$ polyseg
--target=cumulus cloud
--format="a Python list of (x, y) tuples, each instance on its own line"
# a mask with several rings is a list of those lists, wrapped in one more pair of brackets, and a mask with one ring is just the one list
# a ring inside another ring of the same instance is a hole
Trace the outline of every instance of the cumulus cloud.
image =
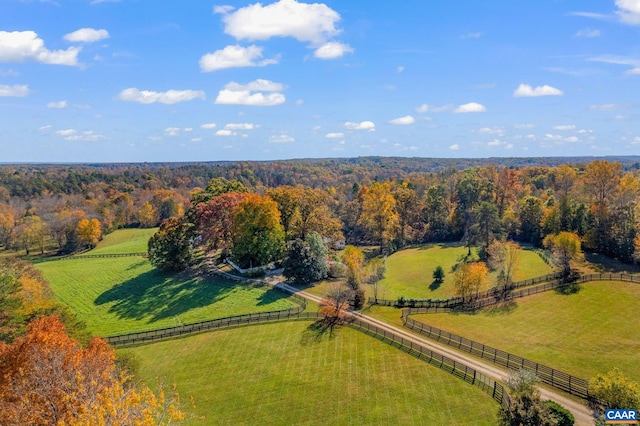
[(419, 106), (415, 108), (415, 111), (419, 113), (434, 112), (441, 112), (446, 111), (451, 109), (453, 107), (450, 105), (439, 106), (435, 106), (424, 103)]
[(634, 25), (640, 25), (640, 1), (636, 0), (616, 0), (615, 3), (618, 8), (616, 12), (622, 22), (627, 24)]
[(375, 129), (375, 125), (373, 122), (369, 121), (364, 121), (359, 123), (353, 122), (347, 122), (345, 123), (345, 127), (350, 130), (363, 130), (374, 131)]
[(128, 88), (119, 93), (117, 97), (119, 100), (131, 102), (137, 102), (143, 104), (150, 104), (154, 103), (171, 104), (188, 101), (195, 99), (205, 99), (205, 92), (197, 90), (169, 90), (165, 92), (159, 92), (143, 90), (140, 90), (136, 88)]
[(278, 58), (263, 59), (263, 48), (253, 45), (248, 47), (244, 47), (237, 45), (229, 45), (223, 49), (203, 55), (199, 62), (201, 71), (206, 72), (210, 72), (222, 69), (238, 67), (259, 67), (278, 63)]
[(225, 125), (225, 129), (232, 130), (251, 130), (256, 128), (260, 126), (250, 123), (229, 123)]
[(218, 126), (217, 125), (216, 123), (205, 123), (200, 126), (200, 128), (205, 129), (213, 129)]
[(30, 92), (28, 85), (0, 85), (0, 97), (23, 97), (27, 96)]
[(80, 47), (70, 47), (65, 50), (58, 50), (52, 51), (47, 49), (44, 45), (44, 41), (33, 31), (14, 31), (12, 32), (0, 31), (0, 62), (7, 62), (20, 63), (32, 60), (46, 64), (74, 66), (77, 65), (77, 56), (81, 49)]
[(408, 125), (413, 124), (415, 123), (415, 119), (412, 115), (408, 115), (406, 116), (397, 118), (389, 121), (390, 124), (399, 125)]
[(577, 129), (575, 125), (557, 125), (552, 127), (553, 130), (564, 131), (568, 131)]
[(236, 133), (231, 131), (231, 130), (226, 129), (222, 129), (217, 131), (216, 132), (216, 136), (232, 136), (236, 134)]
[(174, 127), (169, 127), (164, 129), (164, 132), (166, 136), (172, 136), (170, 137), (176, 136), (179, 134), (180, 130), (180, 128)]
[(538, 86), (534, 88), (530, 85), (526, 84), (520, 84), (513, 94), (514, 97), (528, 97), (551, 96), (559, 96), (564, 95), (562, 91), (554, 87), (548, 85)]
[(49, 108), (59, 109), (63, 109), (67, 107), (67, 101), (65, 100), (61, 100), (63, 101), (54, 101), (48, 102), (46, 106)]
[(482, 112), (486, 112), (487, 110), (485, 106), (479, 103), (473, 102), (469, 102), (471, 103), (464, 104), (457, 107), (453, 112), (456, 113), (469, 113)]
[(217, 5), (213, 7), (213, 13), (216, 14), (226, 14), (234, 10), (235, 8), (234, 6), (226, 5)]
[(500, 135), (500, 136), (504, 135), (505, 131), (504, 127), (501, 127), (498, 126), (494, 127), (484, 127), (477, 130), (476, 133), (481, 134), (496, 135)]
[(76, 133), (66, 136), (64, 139), (68, 141), (86, 141), (90, 142), (102, 140), (107, 139), (105, 135), (92, 131), (84, 131), (80, 133)]
[(349, 45), (338, 42), (328, 42), (316, 49), (314, 53), (314, 57), (321, 59), (333, 59), (341, 57), (347, 53), (353, 53), (354, 49), (349, 46)]
[(460, 148), (458, 144), (454, 144), (449, 146), (449, 149), (455, 151), (459, 150)]
[(344, 137), (344, 133), (340, 132), (336, 132), (334, 133), (328, 133), (324, 136), (327, 138), (332, 139), (339, 139)]
[(54, 133), (57, 134), (57, 135), (65, 137), (73, 135), (77, 133), (77, 130), (73, 129), (65, 129), (63, 130), (59, 130)]
[(312, 4), (300, 3), (295, 0), (282, 0), (265, 6), (260, 3), (256, 3), (239, 9), (224, 16), (225, 32), (239, 40), (265, 40), (275, 37), (292, 37), (303, 42), (310, 42), (318, 46), (341, 32), (336, 27), (336, 23), (340, 21), (340, 15), (335, 11), (323, 3), (316, 3)]
[(295, 142), (295, 139), (287, 133), (283, 132), (277, 135), (273, 135), (269, 137), (269, 141), (272, 143), (290, 143)]
[(83, 28), (67, 34), (63, 37), (66, 41), (75, 42), (90, 43), (109, 38), (110, 36), (107, 30), (103, 29), (98, 30), (91, 28)]
[[(235, 82), (228, 83), (223, 90), (220, 90), (214, 103), (218, 104), (256, 106), (273, 106), (281, 104), (285, 102), (286, 98), (280, 91), (285, 88), (282, 84), (263, 79), (259, 79), (243, 85)], [(262, 93), (264, 92), (273, 92), (271, 93)]]

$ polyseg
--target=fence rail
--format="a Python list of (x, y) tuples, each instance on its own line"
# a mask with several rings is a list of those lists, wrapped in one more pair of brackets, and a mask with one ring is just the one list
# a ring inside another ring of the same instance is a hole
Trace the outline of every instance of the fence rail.
[(74, 255), (50, 257), (42, 260), (44, 262), (52, 261), (69, 260), (74, 260), (96, 258), (105, 258), (128, 257), (146, 257), (149, 255), (145, 252), (135, 252), (133, 253), (124, 253), (104, 254), (82, 255)]
[[(429, 307), (440, 308), (453, 307), (458, 306), (464, 303), (464, 299), (457, 297), (439, 300), (427, 299), (421, 299), (405, 298), (393, 300), (385, 299), (377, 299), (369, 297), (368, 300), (370, 304), (377, 304), (385, 306), (402, 307), (406, 306), (427, 308)], [(561, 271), (514, 283), (511, 284), (510, 289), (512, 291), (521, 288), (531, 286), (536, 284), (560, 279), (562, 275)], [(495, 287), (478, 295), (477, 299), (495, 298), (500, 295), (503, 289)]]
[(422, 309), (404, 309), (403, 314), (403, 322), (406, 327), (420, 334), (468, 353), (472, 354), (496, 364), (512, 369), (525, 369), (535, 373), (542, 382), (581, 398), (588, 399), (590, 396), (588, 390), (588, 381), (572, 375), (489, 346), (465, 338), (409, 318), (410, 314), (417, 313)]

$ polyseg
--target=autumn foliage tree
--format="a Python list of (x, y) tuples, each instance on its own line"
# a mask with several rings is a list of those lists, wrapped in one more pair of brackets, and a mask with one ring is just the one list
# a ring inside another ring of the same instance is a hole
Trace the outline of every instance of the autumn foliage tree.
[(232, 255), (234, 259), (242, 267), (251, 267), (265, 265), (280, 258), (284, 252), (284, 230), (280, 222), (280, 213), (275, 202), (269, 197), (256, 194), (248, 194), (233, 211), (233, 242)]
[(76, 229), (80, 243), (86, 247), (95, 247), (102, 235), (101, 224), (99, 220), (95, 218), (90, 219), (84, 218), (78, 222)]
[(233, 228), (233, 213), (235, 209), (246, 197), (246, 193), (229, 192), (221, 194), (212, 198), (207, 202), (198, 204), (195, 209), (195, 231), (202, 239), (202, 243), (208, 250), (215, 250), (220, 249), (227, 250), (232, 246)]
[(544, 245), (547, 249), (551, 250), (562, 267), (562, 271), (565, 278), (569, 277), (571, 272), (571, 266), (570, 262), (574, 259), (579, 258), (582, 254), (580, 237), (574, 233), (566, 232), (561, 232), (556, 235), (548, 235), (544, 240)]
[(495, 240), (489, 247), (487, 251), (489, 256), (488, 261), (490, 267), (494, 270), (498, 271), (498, 286), (505, 296), (514, 280), (519, 277), (520, 265), (520, 257), (521, 251), (520, 247), (517, 243)]
[(462, 298), (465, 302), (469, 302), (476, 298), (480, 292), (488, 287), (488, 268), (484, 262), (474, 262), (472, 263), (463, 263), (459, 265), (455, 272), (453, 285), (455, 294), (458, 297)]
[(380, 245), (381, 250), (387, 247), (395, 237), (399, 227), (399, 218), (396, 208), (397, 202), (391, 192), (391, 186), (389, 182), (384, 183), (376, 182), (368, 188), (363, 189), (361, 194), (362, 204), (362, 210), (358, 222), (367, 232), (371, 239)]
[(191, 225), (182, 218), (173, 217), (164, 221), (157, 232), (151, 237), (148, 243), (148, 251), (150, 262), (161, 269), (172, 271), (179, 271), (188, 267), (193, 261), (193, 252), (191, 243), (189, 239), (189, 232)]
[(114, 364), (115, 352), (104, 340), (96, 337), (84, 349), (66, 334), (64, 324), (55, 316), (39, 318), (29, 324), (26, 336), (17, 339), (11, 344), (0, 344), (0, 424), (7, 425), (35, 424), (39, 425), (134, 424), (146, 425), (165, 424), (184, 419), (184, 414), (180, 409), (178, 400), (167, 401), (164, 395), (156, 396), (147, 388), (143, 386), (138, 390), (129, 383), (127, 374), (119, 372)]

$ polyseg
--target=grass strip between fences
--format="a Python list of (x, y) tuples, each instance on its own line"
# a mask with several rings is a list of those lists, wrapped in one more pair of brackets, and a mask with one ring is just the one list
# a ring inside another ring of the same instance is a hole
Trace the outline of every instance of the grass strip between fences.
[[(347, 322), (347, 326), (364, 333), (401, 350), (412, 356), (450, 373), (470, 384), (476, 386), (489, 395), (504, 408), (508, 408), (510, 404), (510, 398), (503, 386), (492, 378), (472, 368), (386, 330), (357, 319)], [(152, 331), (107, 337), (107, 342), (116, 347), (121, 347), (149, 343), (163, 339), (167, 339), (219, 329), (245, 325), (277, 321), (306, 320), (318, 320), (324, 317), (319, 312), (303, 312), (300, 305), (301, 310), (293, 309), (285, 311), (277, 311), (237, 316), (202, 322)]]
[[(413, 314), (447, 312), (453, 311), (451, 307), (436, 307), (407, 308), (402, 310), (402, 317), (404, 326), (420, 334), (435, 340), (494, 363), (512, 369), (518, 369), (523, 368), (535, 373), (543, 383), (584, 399), (590, 400), (592, 398), (588, 391), (588, 381), (586, 380), (501, 350), (468, 339), (409, 318)], [(507, 299), (503, 299), (499, 301), (522, 297), (560, 287), (593, 281), (616, 281), (640, 283), (640, 276), (625, 274), (605, 273), (607, 274), (590, 274), (581, 276), (571, 283), (565, 283), (558, 281), (538, 286), (523, 289), (510, 293)], [(495, 304), (496, 300), (485, 299), (476, 302), (473, 307), (478, 308)]]
[(120, 253), (104, 254), (82, 255), (75, 255), (59, 256), (44, 258), (39, 261), (43, 262), (55, 261), (68, 260), (76, 260), (98, 258), (106, 258), (129, 257), (148, 257), (148, 253), (144, 252), (137, 252), (133, 253)]

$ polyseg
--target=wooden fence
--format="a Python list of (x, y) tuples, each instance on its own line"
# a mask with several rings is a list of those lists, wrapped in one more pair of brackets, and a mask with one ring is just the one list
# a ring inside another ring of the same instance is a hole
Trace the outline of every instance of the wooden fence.
[[(405, 299), (399, 300), (377, 299), (369, 297), (368, 303), (403, 308), (401, 307), (422, 308), (453, 308), (464, 304), (465, 300), (459, 297), (439, 300), (425, 299)], [(538, 292), (556, 288), (563, 284), (554, 283), (553, 286), (547, 286), (542, 290), (538, 289), (534, 292), (526, 293), (515, 291), (524, 287), (529, 287), (534, 285), (540, 283), (558, 280), (562, 277), (562, 273), (558, 272), (514, 283), (510, 287), (510, 294), (519, 294), (515, 297), (521, 297)], [(495, 287), (485, 292), (479, 294), (475, 299), (479, 302), (487, 303), (481, 306), (487, 306), (498, 302), (505, 299), (501, 297), (503, 289)]]
[[(503, 407), (508, 408), (510, 404), (510, 398), (502, 385), (489, 377), (468, 366), (428, 349), (421, 345), (391, 332), (355, 318), (347, 324), (354, 329), (376, 338), (382, 342), (395, 347), (421, 360), (431, 364), (479, 388), (487, 393)], [(211, 330), (258, 323), (287, 320), (316, 320), (324, 317), (318, 312), (303, 312), (293, 309), (286, 311), (277, 311), (231, 317), (151, 331), (107, 337), (107, 342), (113, 346), (119, 347), (153, 342), (162, 339), (167, 339)]]
[(428, 325), (407, 317), (422, 309), (404, 309), (403, 314), (403, 322), (406, 327), (420, 334), (468, 353), (472, 354), (496, 364), (512, 369), (525, 369), (535, 373), (542, 382), (581, 398), (588, 399), (590, 396), (588, 390), (588, 381), (549, 367), (503, 351), (465, 338)]
[(77, 255), (59, 256), (51, 257), (41, 260), (44, 262), (49, 261), (72, 260), (86, 259), (97, 258), (105, 258), (128, 257), (146, 257), (149, 255), (145, 252), (137, 252), (133, 253), (124, 253), (104, 254), (82, 255)]

